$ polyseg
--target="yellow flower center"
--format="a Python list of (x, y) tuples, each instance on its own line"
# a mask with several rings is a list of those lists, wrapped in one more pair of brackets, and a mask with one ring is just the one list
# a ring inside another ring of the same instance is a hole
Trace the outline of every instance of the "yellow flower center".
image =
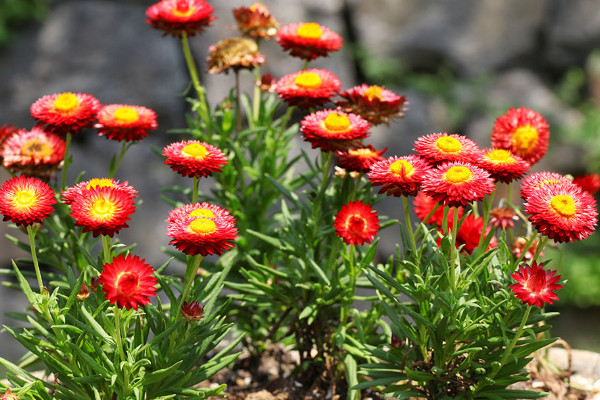
[(195, 233), (201, 235), (208, 235), (212, 234), (217, 231), (216, 223), (212, 220), (208, 218), (199, 218), (194, 220), (189, 224), (189, 228)]
[(138, 112), (134, 109), (129, 107), (120, 107), (115, 110), (113, 116), (116, 121), (121, 124), (127, 124), (135, 122), (139, 120), (139, 116)]
[(377, 99), (381, 100), (383, 98), (381, 97), (383, 88), (379, 86), (375, 85), (371, 85), (363, 94), (363, 96), (367, 98), (369, 101), (373, 101), (373, 99)]
[(94, 178), (90, 180), (90, 182), (86, 185), (86, 189), (89, 190), (93, 188), (100, 187), (107, 187), (111, 188), (115, 186), (114, 185), (113, 183), (110, 179), (106, 178)]
[(78, 107), (79, 103), (77, 96), (72, 93), (68, 92), (60, 95), (55, 99), (54, 103), (54, 107), (56, 111), (63, 112), (68, 112), (72, 111)]
[(294, 82), (298, 87), (306, 89), (312, 89), (316, 88), (320, 86), (322, 82), (321, 78), (318, 74), (310, 72), (306, 72), (301, 74), (295, 78)]
[(538, 141), (538, 137), (539, 135), (537, 129), (530, 125), (522, 126), (517, 128), (512, 137), (512, 142), (515, 148), (521, 153), (529, 152), (534, 148)]
[(183, 155), (189, 157), (195, 158), (200, 160), (204, 158), (208, 153), (208, 151), (205, 146), (199, 143), (193, 143), (186, 145), (182, 150)]
[(49, 157), (53, 154), (53, 149), (51, 145), (46, 141), (40, 140), (40, 138), (32, 138), (24, 143), (21, 149), (21, 155), (27, 157), (31, 157), (37, 159), (43, 159)]
[(461, 166), (452, 166), (445, 174), (445, 180), (450, 183), (455, 184), (459, 184), (467, 182), (471, 179), (473, 174), (467, 167)]
[(447, 136), (442, 136), (436, 140), (436, 148), (443, 153), (450, 154), (455, 154), (459, 153), (462, 149), (462, 145), (459, 140), (453, 137)]
[(187, 17), (191, 16), (194, 12), (194, 8), (190, 6), (190, 2), (187, 0), (178, 0), (176, 6), (172, 11), (173, 15), (179, 17)]
[(488, 160), (495, 164), (512, 164), (517, 161), (512, 156), (510, 151), (502, 149), (494, 149), (486, 154)]
[(107, 219), (113, 216), (117, 208), (113, 202), (100, 198), (94, 202), (91, 208), (91, 213), (95, 219)]
[(318, 23), (304, 23), (298, 28), (296, 32), (299, 37), (306, 39), (319, 39), (323, 33)]
[(368, 157), (373, 156), (377, 153), (368, 148), (360, 148), (358, 149), (349, 149), (348, 152), (349, 155), (360, 157)]
[(210, 210), (208, 209), (203, 208), (199, 209), (196, 209), (192, 211), (189, 215), (190, 217), (207, 218), (215, 218), (215, 214)]
[(23, 189), (16, 192), (14, 197), (13, 204), (17, 209), (27, 209), (32, 207), (35, 203), (37, 199), (36, 194), (32, 191), (27, 189)]
[(351, 129), (351, 126), (349, 118), (346, 115), (334, 113), (330, 113), (324, 120), (323, 124), (325, 129), (329, 132), (334, 133), (340, 133), (348, 131)]
[(557, 195), (551, 198), (550, 207), (559, 215), (563, 217), (572, 217), (576, 212), (576, 206), (571, 196), (567, 195)]
[(409, 162), (405, 160), (396, 160), (391, 164), (389, 168), (389, 172), (396, 176), (410, 178), (415, 172), (413, 165)]

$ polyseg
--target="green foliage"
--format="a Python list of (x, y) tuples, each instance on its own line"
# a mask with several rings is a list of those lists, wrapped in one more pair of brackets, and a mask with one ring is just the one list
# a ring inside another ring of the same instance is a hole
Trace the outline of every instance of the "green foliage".
[(19, 26), (31, 20), (40, 20), (44, 18), (48, 11), (48, 0), (0, 0), (0, 46), (6, 45), (14, 37), (15, 31)]

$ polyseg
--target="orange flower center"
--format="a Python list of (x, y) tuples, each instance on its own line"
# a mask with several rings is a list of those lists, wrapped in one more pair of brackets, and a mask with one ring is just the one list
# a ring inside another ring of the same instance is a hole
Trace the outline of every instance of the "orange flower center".
[(139, 120), (139, 116), (138, 112), (134, 109), (129, 107), (120, 107), (115, 110), (113, 116), (116, 121), (121, 124), (127, 124), (135, 122)]
[(190, 157), (201, 160), (208, 154), (208, 149), (207, 151), (206, 147), (201, 144), (197, 143), (192, 143), (187, 145), (183, 148), (182, 153), (185, 156)]
[(537, 129), (530, 125), (522, 126), (517, 128), (512, 137), (512, 141), (513, 145), (518, 151), (522, 153), (531, 151), (535, 146), (537, 144), (539, 135)]
[(86, 185), (86, 189), (89, 190), (93, 188), (100, 187), (100, 188), (105, 187), (113, 188), (114, 186), (113, 182), (110, 179), (106, 178), (94, 178), (90, 180), (90, 182)]
[(366, 219), (361, 216), (357, 214), (350, 216), (347, 221), (347, 229), (352, 232), (355, 233), (360, 234), (364, 233), (367, 227), (367, 223)]
[(199, 208), (201, 209), (196, 209), (192, 211), (189, 215), (190, 217), (203, 218), (215, 218), (215, 215), (211, 210), (203, 208)]
[(191, 16), (194, 12), (194, 8), (190, 6), (189, 0), (178, 0), (176, 6), (173, 10), (172, 12), (174, 16), (181, 17), (187, 17)]
[(328, 132), (333, 133), (340, 133), (348, 131), (351, 129), (351, 126), (349, 118), (346, 115), (334, 113), (330, 113), (324, 120), (323, 126)]
[(77, 108), (79, 104), (79, 100), (78, 100), (77, 96), (72, 93), (68, 92), (69, 93), (64, 93), (60, 95), (56, 98), (54, 102), (54, 106), (55, 110), (61, 112), (65, 113), (70, 112)]
[(376, 99), (381, 100), (382, 98), (382, 92), (383, 88), (379, 86), (375, 85), (371, 85), (363, 94), (363, 96), (367, 98), (369, 101), (373, 101), (373, 99)]
[(494, 149), (486, 154), (488, 160), (495, 164), (512, 164), (517, 161), (512, 156), (510, 151), (502, 149)]
[(139, 277), (134, 273), (130, 271), (118, 273), (115, 283), (115, 286), (118, 293), (122, 295), (129, 296), (135, 294), (139, 286)]
[(36, 194), (32, 191), (27, 189), (23, 189), (16, 192), (13, 201), (13, 205), (18, 209), (28, 209), (32, 207), (35, 203), (37, 199)]
[(467, 182), (471, 179), (473, 175), (469, 168), (462, 166), (452, 166), (445, 174), (445, 180), (450, 183), (455, 184), (461, 184)]
[(396, 160), (391, 164), (389, 168), (389, 172), (396, 176), (408, 178), (412, 176), (415, 172), (413, 165), (409, 162), (405, 160)]
[(36, 159), (43, 159), (49, 157), (53, 154), (53, 149), (51, 145), (46, 141), (39, 138), (32, 138), (24, 143), (21, 149), (21, 155), (26, 157), (30, 157)]
[(440, 152), (448, 154), (455, 154), (459, 153), (462, 149), (462, 145), (459, 140), (453, 137), (447, 136), (442, 136), (436, 140), (436, 147)]
[(195, 233), (201, 235), (209, 235), (215, 233), (217, 229), (216, 224), (214, 221), (208, 218), (199, 218), (194, 220), (189, 224), (189, 228)]
[(306, 39), (319, 39), (323, 33), (321, 28), (318, 23), (304, 23), (298, 28), (296, 32), (299, 37)]
[(571, 196), (567, 195), (557, 195), (551, 198), (550, 207), (559, 215), (563, 217), (572, 217), (576, 212), (576, 206)]
[(322, 81), (321, 77), (318, 74), (310, 72), (306, 72), (301, 74), (295, 78), (294, 82), (298, 87), (306, 89), (313, 89), (318, 87), (321, 85)]
[(102, 220), (107, 219), (113, 216), (117, 208), (115, 204), (112, 202), (102, 198), (100, 198), (94, 202), (92, 206), (90, 211), (94, 218)]

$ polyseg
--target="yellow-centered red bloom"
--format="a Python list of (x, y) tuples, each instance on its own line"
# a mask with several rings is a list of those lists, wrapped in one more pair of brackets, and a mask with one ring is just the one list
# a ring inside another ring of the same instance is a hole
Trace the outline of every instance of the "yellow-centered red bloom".
[(38, 179), (31, 177), (20, 176), (11, 178), (0, 186), (0, 212), (4, 217), (3, 221), (11, 221), (19, 226), (27, 226), (36, 223), (40, 223), (54, 211), (53, 206), (56, 202), (53, 191), (48, 184)]
[(62, 194), (62, 201), (66, 204), (72, 204), (75, 200), (84, 196), (87, 191), (97, 188), (106, 187), (122, 192), (133, 199), (137, 196), (137, 190), (129, 185), (127, 181), (121, 183), (117, 180), (110, 178), (95, 178), (81, 182), (75, 186), (67, 188)]
[(297, 105), (298, 107), (306, 109), (312, 107), (320, 106), (328, 102), (334, 94), (341, 87), (341, 83), (337, 77), (331, 72), (323, 69), (310, 69), (301, 71), (286, 75), (277, 82), (276, 90), (279, 96), (285, 100), (289, 105)]
[(249, 7), (241, 7), (233, 10), (234, 17), (240, 31), (243, 35), (255, 39), (269, 39), (277, 35), (277, 29), (279, 24), (271, 14), (268, 8), (263, 4), (258, 2)]
[(95, 126), (98, 130), (98, 134), (112, 140), (121, 141), (137, 141), (146, 137), (149, 131), (156, 129), (158, 125), (156, 119), (156, 115), (154, 111), (146, 107), (131, 105), (115, 104), (111, 104), (102, 107), (97, 115), (98, 122)]
[(335, 155), (337, 159), (337, 164), (342, 168), (348, 171), (366, 172), (370, 171), (371, 167), (376, 163), (385, 159), (381, 156), (388, 148), (378, 151), (371, 145), (367, 145), (366, 147), (360, 147), (348, 149), (347, 151), (337, 151)]
[(336, 215), (334, 225), (336, 230), (336, 234), (342, 238), (347, 243), (351, 245), (360, 245), (372, 242), (379, 229), (379, 220), (377, 216), (377, 212), (373, 210), (371, 206), (358, 201), (353, 201), (343, 206)]
[(118, 307), (124, 307), (128, 310), (132, 309), (137, 310), (140, 305), (148, 305), (150, 302), (150, 297), (156, 296), (156, 289), (157, 279), (153, 277), (154, 269), (142, 259), (137, 256), (127, 255), (126, 257), (121, 254), (113, 259), (111, 263), (103, 264), (102, 271), (100, 277), (100, 281), (107, 300), (112, 304), (116, 303)]
[(301, 123), (300, 129), (303, 134), (303, 138), (312, 145), (312, 148), (319, 148), (324, 151), (344, 150), (361, 145), (361, 140), (369, 135), (370, 123), (355, 114), (348, 114), (334, 110), (321, 110), (306, 116)]
[(414, 150), (423, 158), (433, 165), (438, 165), (444, 162), (455, 161), (471, 163), (476, 163), (480, 155), (481, 151), (478, 147), (475, 142), (462, 135), (457, 134), (435, 133), (418, 138), (414, 144)]
[(196, 33), (201, 34), (210, 23), (217, 18), (211, 14), (215, 11), (210, 4), (203, 0), (162, 0), (157, 3), (149, 7), (146, 12), (146, 21), (156, 29), (163, 31), (163, 36), (170, 34), (175, 37), (182, 37), (183, 31), (188, 36), (194, 36)]
[(339, 93), (343, 100), (339, 100), (334, 102), (345, 111), (360, 115), (374, 125), (378, 125), (382, 123), (389, 124), (390, 120), (403, 118), (405, 109), (407, 102), (406, 97), (397, 95), (391, 91), (384, 88), (383, 86), (363, 84)]
[(534, 261), (531, 266), (521, 265), (517, 271), (510, 276), (518, 282), (508, 287), (514, 292), (516, 298), (531, 306), (535, 305), (539, 307), (543, 307), (545, 303), (552, 304), (554, 300), (559, 300), (558, 296), (554, 292), (564, 286), (556, 283), (560, 280), (560, 275), (556, 275), (556, 271), (544, 270), (544, 263), (538, 263)]
[(277, 34), (277, 42), (282, 46), (285, 51), (290, 51), (290, 55), (307, 60), (311, 60), (322, 56), (326, 56), (331, 52), (339, 50), (342, 46), (342, 37), (328, 28), (313, 22), (305, 23), (302, 22), (298, 23), (293, 23), (280, 27)]
[(481, 156), (477, 163), (481, 167), (488, 171), (493, 179), (497, 182), (509, 183), (510, 182), (521, 178), (526, 174), (529, 169), (530, 165), (519, 157), (512, 154), (510, 150), (500, 149), (485, 149), (481, 154)]
[(92, 127), (95, 121), (95, 117), (100, 107), (100, 102), (94, 97), (88, 94), (67, 92), (63, 93), (43, 96), (31, 105), (30, 109), (32, 117), (38, 120), (42, 125), (46, 125), (47, 130), (60, 134), (65, 134), (69, 132), (73, 134), (77, 134), (81, 132), (82, 128), (87, 128)]
[(65, 151), (65, 142), (59, 135), (48, 132), (39, 127), (35, 127), (28, 131), (20, 130), (12, 134), (5, 142), (0, 152), (0, 156), (3, 160), (4, 167), (13, 171), (21, 171), (24, 175), (31, 176), (48, 177), (59, 168), (63, 160)]
[(535, 191), (541, 188), (551, 185), (563, 183), (568, 184), (572, 182), (562, 175), (558, 173), (544, 171), (540, 172), (533, 173), (526, 177), (521, 183), (521, 189), (520, 193), (521, 197), (525, 200), (533, 195)]
[(373, 186), (382, 186), (378, 193), (384, 193), (398, 197), (401, 196), (415, 196), (420, 189), (423, 177), (430, 168), (428, 163), (417, 155), (410, 155), (401, 157), (394, 156), (378, 162), (372, 165), (371, 169), (368, 173), (369, 179)]
[(217, 148), (207, 143), (195, 140), (190, 140), (173, 143), (164, 148), (162, 153), (166, 158), (164, 164), (169, 165), (172, 170), (184, 176), (194, 177), (198, 178), (211, 176), (213, 172), (220, 172), (222, 166), (227, 165), (228, 161), (226, 156)]

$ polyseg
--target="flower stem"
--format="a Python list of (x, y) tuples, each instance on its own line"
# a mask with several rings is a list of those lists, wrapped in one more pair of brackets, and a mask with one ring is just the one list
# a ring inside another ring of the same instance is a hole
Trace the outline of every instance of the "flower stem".
[[(404, 210), (405, 224), (410, 236), (411, 243), (414, 256), (416, 258), (418, 253), (417, 249), (416, 242), (410, 218), (409, 208), (406, 196), (403, 195), (402, 198)], [(417, 265), (419, 264), (418, 262)]]
[(453, 212), (452, 229), (450, 233), (451, 237), (451, 243), (450, 250), (451, 254), (450, 259), (450, 268), (451, 284), (451, 288), (453, 293), (455, 292), (456, 284), (456, 269), (459, 265), (458, 258), (458, 251), (456, 247), (456, 239), (458, 231), (458, 208), (453, 206)]
[(236, 132), (239, 134), (242, 128), (242, 112), (240, 100), (240, 88), (239, 69), (234, 69), (235, 81), (235, 89), (236, 111)]
[(35, 271), (39, 287), (40, 293), (43, 293), (43, 284), (40, 271), (37, 257), (36, 253), (35, 240), (35, 236), (36, 232), (33, 229), (32, 225), (27, 225), (27, 231), (30, 244), (31, 253)]
[(513, 339), (509, 345), (506, 349), (500, 363), (502, 367), (505, 364), (510, 356), (510, 355), (518, 340), (521, 336), (524, 330), (524, 327), (529, 317), (531, 310), (533, 306), (529, 305), (522, 319), (519, 327)]
[(199, 182), (198, 178), (194, 176), (193, 179), (193, 185), (192, 200), (192, 204), (194, 204), (198, 202), (199, 190)]
[(182, 296), (179, 307), (177, 316), (181, 315), (180, 314), (181, 307), (185, 301), (196, 275), (200, 264), (203, 258), (202, 254), (198, 254), (193, 256), (187, 266), (185, 276), (184, 288), (182, 292)]
[(542, 236), (536, 248), (536, 250), (532, 261), (536, 262), (541, 253), (543, 249), (546, 245), (548, 241), (549, 240), (547, 236)]
[(261, 94), (260, 81), (261, 83), (260, 68), (257, 64), (254, 69), (254, 79), (255, 79), (253, 91), (253, 100), (252, 119), (254, 124), (257, 124), (258, 122), (260, 112)]
[(483, 225), (477, 249), (477, 254), (478, 256), (485, 250), (481, 248), (486, 235), (486, 232), (490, 213), (494, 198), (495, 192), (492, 192), (490, 196), (485, 198), (483, 201)]
[(133, 143), (133, 142), (122, 141), (122, 145), (120, 153), (114, 165), (110, 168), (108, 177), (113, 179), (115, 175), (120, 166), (121, 163), (126, 153), (129, 148)]
[[(121, 311), (118, 305), (115, 304), (114, 308), (115, 326), (115, 340), (119, 355), (121, 359), (121, 363), (126, 363), (127, 359), (125, 354), (121, 331)], [(124, 397), (128, 396), (129, 392), (129, 374), (128, 365), (125, 365), (124, 371), (123, 384), (123, 391)]]
[(104, 259), (105, 263), (109, 263), (112, 261), (111, 256), (111, 248), (112, 240), (110, 236), (106, 235), (102, 235), (102, 243)]
[(70, 132), (67, 132), (66, 135), (65, 151), (64, 156), (62, 170), (60, 191), (64, 190), (66, 186), (66, 172), (71, 162), (70, 158), (69, 157), (70, 145), (72, 140), (72, 136)]

